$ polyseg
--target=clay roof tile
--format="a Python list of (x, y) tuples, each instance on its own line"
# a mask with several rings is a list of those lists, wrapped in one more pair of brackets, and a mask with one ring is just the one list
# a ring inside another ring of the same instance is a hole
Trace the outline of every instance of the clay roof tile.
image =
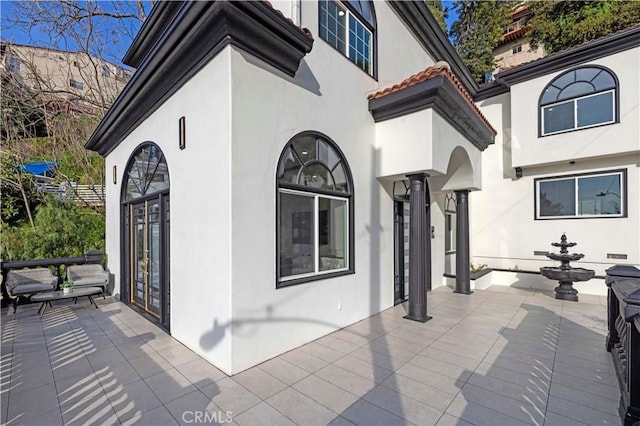
[(399, 83), (371, 94), (368, 97), (369, 100), (377, 99), (391, 94), (438, 76), (443, 76), (449, 80), (454, 86), (458, 92), (466, 101), (476, 113), (479, 117), (492, 131), (495, 135), (497, 133), (490, 123), (475, 104), (471, 95), (467, 92), (462, 84), (450, 70), (446, 64), (440, 65), (436, 64), (411, 76)]

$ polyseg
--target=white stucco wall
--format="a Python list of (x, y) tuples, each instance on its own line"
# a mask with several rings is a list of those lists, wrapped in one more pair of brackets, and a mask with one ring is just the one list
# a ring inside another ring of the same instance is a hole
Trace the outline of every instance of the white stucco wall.
[(539, 98), (546, 85), (563, 72), (557, 72), (514, 85), (511, 89), (511, 120), (513, 129), (512, 152), (512, 167), (526, 167), (580, 160), (624, 153), (639, 155), (640, 149), (640, 107), (638, 101), (640, 94), (640, 48), (635, 48), (580, 65), (599, 65), (609, 68), (617, 75), (619, 82), (620, 123), (585, 129), (542, 137), (538, 137), (539, 110), (538, 106)]
[[(120, 199), (126, 165), (137, 146), (151, 140), (163, 150), (169, 170), (171, 215), (170, 234), (171, 252), (171, 333), (176, 339), (217, 365), (229, 365), (231, 357), (231, 340), (218, 330), (228, 324), (231, 305), (231, 247), (230, 112), (230, 50), (225, 49), (197, 75), (184, 85), (178, 96), (173, 96), (138, 127), (106, 158), (106, 165), (109, 177), (115, 164), (118, 172), (117, 183), (107, 182), (106, 189), (107, 216), (106, 221), (106, 248), (108, 256), (108, 267), (115, 279), (115, 296), (120, 297)], [(186, 116), (186, 150), (178, 149), (178, 121), (181, 116)]]
[[(378, 81), (367, 75), (316, 35), (312, 51), (305, 57), (295, 78), (291, 79), (237, 50), (232, 53), (232, 242), (232, 308), (233, 324), (230, 331), (233, 349), (232, 363), (225, 371), (235, 373), (393, 305), (393, 204), (388, 189), (376, 181), (376, 168), (380, 161), (380, 153), (375, 145), (376, 129), (368, 108), (367, 94), (387, 86), (386, 82), (396, 83), (433, 63), (385, 4), (375, 3), (379, 34), (394, 34), (393, 40), (388, 37), (378, 37)], [(321, 132), (332, 139), (342, 150), (351, 169), (354, 184), (355, 240), (355, 274), (276, 289), (276, 166), (284, 146), (295, 134), (308, 130)], [(317, 3), (302, 2), (302, 25), (318, 35)], [(407, 49), (395, 49), (399, 42)]]
[[(485, 264), (490, 267), (536, 271), (542, 266), (553, 266), (557, 264), (544, 256), (534, 255), (534, 251), (559, 252), (549, 244), (559, 241), (563, 232), (578, 245), (570, 251), (586, 255), (583, 260), (571, 264), (575, 267), (593, 268), (598, 275), (603, 275), (606, 268), (618, 263), (638, 265), (640, 257), (640, 171), (638, 154), (614, 153), (617, 145), (623, 150), (630, 148), (630, 139), (638, 143), (638, 119), (632, 118), (620, 124), (570, 133), (571, 137), (587, 145), (592, 131), (605, 132), (598, 142), (609, 151), (606, 157), (583, 159), (571, 164), (567, 161), (557, 162), (558, 157), (540, 144), (529, 144), (526, 153), (522, 141), (538, 141), (535, 121), (517, 109), (537, 108), (537, 96), (525, 96), (520, 92), (516, 100), (516, 91), (479, 102), (479, 107), (498, 131), (495, 145), (488, 148), (483, 155), (483, 189), (470, 195), (471, 225), (470, 239), (472, 260), (475, 264)], [(535, 220), (534, 205), (535, 199), (534, 178), (592, 172), (626, 168), (628, 192), (628, 218), (589, 218), (554, 220)], [(521, 157), (538, 158), (530, 163), (545, 161), (546, 165), (524, 168), (523, 178), (515, 178), (514, 159), (517, 151)], [(607, 259), (607, 253), (626, 254), (627, 260)], [(635, 99), (637, 109), (637, 96), (625, 96), (623, 91), (621, 104), (627, 104), (630, 98)], [(615, 69), (619, 77), (626, 75), (626, 71)], [(586, 286), (583, 291), (596, 291), (593, 287)], [(560, 145), (574, 141), (556, 141)]]
[[(231, 375), (393, 305), (393, 204), (388, 182), (376, 180), (381, 157), (376, 141), (376, 128), (368, 109), (367, 94), (396, 83), (434, 63), (385, 3), (376, 3), (379, 67), (376, 81), (317, 36), (317, 2), (301, 2), (301, 26), (310, 28), (315, 37), (312, 51), (304, 58), (294, 79), (243, 52), (229, 46), (139, 126), (107, 157), (107, 170), (118, 166), (118, 183), (107, 187), (107, 250), (110, 270), (116, 275), (116, 293), (120, 284), (120, 192), (125, 166), (135, 148), (145, 140), (158, 144), (166, 156), (171, 182), (171, 335)], [(350, 166), (354, 183), (354, 202), (355, 274), (276, 289), (276, 166), (284, 145), (296, 134), (303, 131), (320, 131), (337, 143)], [(444, 267), (444, 226), (442, 208), (432, 208), (432, 222), (435, 226), (433, 286), (441, 286)], [(187, 149), (178, 150), (178, 118), (186, 116)], [(437, 137), (447, 141), (451, 150), (463, 143), (444, 125)], [(450, 160), (448, 154), (438, 154), (438, 166), (445, 174)], [(427, 128), (422, 143), (428, 145), (434, 131)], [(413, 171), (407, 166), (403, 174)]]

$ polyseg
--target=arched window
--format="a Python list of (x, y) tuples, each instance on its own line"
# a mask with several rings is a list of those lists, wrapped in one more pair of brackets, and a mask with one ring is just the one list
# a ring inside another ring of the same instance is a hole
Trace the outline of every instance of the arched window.
[(332, 0), (319, 0), (319, 31), (320, 37), (342, 53), (359, 67), (373, 77), (375, 73), (374, 60), (376, 23), (374, 9), (371, 1), (363, 0), (346, 0), (342, 1)]
[(617, 102), (618, 96), (618, 86), (616, 76), (610, 71), (600, 66), (587, 66), (568, 71), (560, 75), (547, 85), (540, 98), (540, 121), (541, 125), (540, 134), (544, 136), (579, 129), (614, 123), (618, 120)]
[(152, 143), (147, 143), (140, 146), (133, 155), (125, 172), (126, 185), (125, 186), (124, 201), (128, 201), (164, 191), (169, 189), (170, 184), (167, 164), (163, 154), (159, 147)]
[(294, 137), (285, 147), (279, 161), (277, 172), (278, 202), (278, 286), (284, 286), (353, 272), (353, 186), (349, 167), (338, 147), (326, 137), (317, 133), (305, 132)]

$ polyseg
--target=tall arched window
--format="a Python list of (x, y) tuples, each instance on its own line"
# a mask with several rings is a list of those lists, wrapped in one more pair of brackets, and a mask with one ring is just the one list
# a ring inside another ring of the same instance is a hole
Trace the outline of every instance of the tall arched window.
[(278, 204), (278, 286), (284, 286), (353, 272), (353, 186), (349, 167), (340, 150), (329, 138), (317, 133), (305, 132), (294, 137), (285, 147), (279, 161), (277, 170)]
[(618, 86), (616, 77), (611, 71), (599, 66), (587, 66), (568, 71), (560, 75), (547, 85), (540, 98), (540, 121), (541, 125), (540, 134), (542, 136), (601, 125), (614, 123), (618, 121)]
[(371, 1), (363, 0), (346, 0), (342, 1), (332, 0), (322, 0), (318, 1), (319, 9), (319, 31), (320, 37), (342, 53), (359, 67), (371, 76), (375, 75), (374, 59), (376, 24), (374, 8)]

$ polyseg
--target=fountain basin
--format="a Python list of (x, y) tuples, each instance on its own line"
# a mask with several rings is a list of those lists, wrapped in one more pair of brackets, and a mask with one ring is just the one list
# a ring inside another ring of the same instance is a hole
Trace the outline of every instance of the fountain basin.
[(582, 254), (563, 254), (549, 253), (545, 256), (553, 260), (560, 261), (566, 261), (564, 262), (570, 261), (574, 261), (582, 259), (585, 256)]
[(542, 275), (550, 279), (560, 281), (568, 281), (572, 282), (581, 281), (585, 281), (589, 280), (595, 276), (595, 271), (583, 268), (562, 269), (559, 267), (541, 267), (540, 270)]

